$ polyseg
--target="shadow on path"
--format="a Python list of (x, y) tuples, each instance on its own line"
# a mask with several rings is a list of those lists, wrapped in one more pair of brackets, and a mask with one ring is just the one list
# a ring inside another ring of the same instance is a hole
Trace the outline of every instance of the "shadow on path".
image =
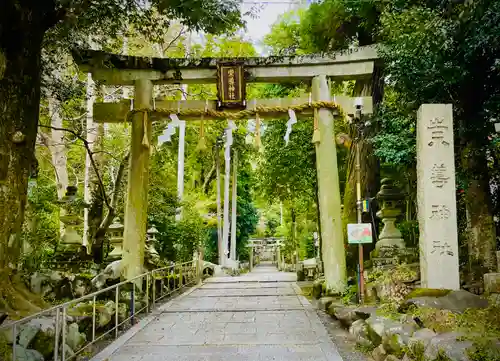
[(296, 282), (295, 274), (278, 272), (274, 266), (265, 264), (255, 268), (252, 272), (236, 277), (218, 277), (209, 279), (199, 288), (160, 307), (149, 321), (118, 340), (106, 350), (94, 357), (91, 361), (162, 361), (166, 360), (191, 361), (220, 361), (225, 360), (238, 361), (242, 360), (255, 361), (281, 360), (285, 361), (343, 361), (326, 330), (309, 302), (302, 296)]

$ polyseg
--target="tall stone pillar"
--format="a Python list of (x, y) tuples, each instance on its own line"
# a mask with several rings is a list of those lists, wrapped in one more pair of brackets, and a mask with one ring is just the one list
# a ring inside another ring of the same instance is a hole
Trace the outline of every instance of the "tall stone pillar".
[[(346, 286), (346, 263), (341, 214), (341, 203), (338, 170), (336, 146), (334, 138), (334, 117), (330, 109), (318, 109), (318, 126), (321, 137), (316, 145), (316, 154), (319, 197), (320, 219), (321, 225), (322, 253), (326, 285), (327, 289), (334, 292), (343, 292)], [(312, 86), (312, 96), (315, 101), (331, 101), (330, 88), (325, 75), (313, 77)]]
[[(142, 273), (144, 260), (145, 241), (147, 226), (147, 211), (148, 205), (147, 200), (149, 180), (149, 168), (150, 152), (152, 133), (152, 125), (150, 119), (143, 113), (136, 113), (132, 120), (132, 128), (130, 160), (127, 189), (127, 194), (125, 210), (122, 275), (128, 280)], [(151, 81), (142, 79), (135, 82), (135, 95), (134, 108), (141, 109), (147, 108), (152, 108), (153, 85)]]
[(453, 137), (453, 112), (451, 104), (423, 104), (418, 111), (417, 128), (417, 187), (418, 215), (420, 234), (419, 246), (420, 250), (420, 263), (422, 282), (422, 287), (426, 288), (447, 289), (459, 289), (458, 240), (456, 206), (455, 167)]

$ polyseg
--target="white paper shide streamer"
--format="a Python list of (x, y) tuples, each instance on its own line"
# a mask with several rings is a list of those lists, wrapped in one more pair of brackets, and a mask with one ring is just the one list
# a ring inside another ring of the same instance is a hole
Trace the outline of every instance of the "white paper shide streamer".
[(286, 145), (288, 145), (291, 132), (292, 132), (292, 126), (297, 123), (297, 118), (294, 110), (293, 109), (289, 109), (288, 111), (289, 117), (290, 117), (288, 122), (287, 123), (287, 129), (284, 138)]
[(229, 119), (228, 124), (228, 128), (226, 129), (226, 133), (225, 152), (225, 159), (228, 163), (230, 160), (230, 150), (233, 143), (233, 129), (235, 129), (235, 125), (233, 121)]
[(158, 138), (158, 146), (166, 142), (171, 142), (171, 138), (175, 133), (180, 124), (180, 120), (176, 114), (170, 114), (170, 117), (172, 121), (168, 123), (167, 127), (164, 131)]

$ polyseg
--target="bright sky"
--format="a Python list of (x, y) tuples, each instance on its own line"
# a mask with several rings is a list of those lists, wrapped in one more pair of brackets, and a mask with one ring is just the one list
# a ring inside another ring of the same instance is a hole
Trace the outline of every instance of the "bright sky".
[(257, 10), (256, 18), (246, 17), (247, 25), (247, 35), (254, 43), (258, 52), (265, 56), (264, 49), (262, 45), (262, 41), (265, 35), (270, 32), (270, 29), (273, 23), (277, 20), (280, 15), (297, 7), (306, 1), (300, 0), (243, 0), (243, 12), (246, 12), (253, 8)]

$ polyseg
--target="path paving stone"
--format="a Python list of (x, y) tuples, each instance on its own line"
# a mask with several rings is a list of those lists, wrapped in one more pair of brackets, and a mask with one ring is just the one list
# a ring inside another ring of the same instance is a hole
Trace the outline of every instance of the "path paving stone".
[(220, 361), (224, 360), (241, 361), (269, 361), (273, 360), (294, 361), (343, 361), (315, 311), (307, 301), (297, 293), (294, 274), (277, 272), (273, 266), (259, 266), (251, 273), (236, 277), (222, 277), (209, 279), (207, 283), (187, 296), (160, 307), (160, 314), (154, 320), (128, 340), (109, 357), (108, 361)]

